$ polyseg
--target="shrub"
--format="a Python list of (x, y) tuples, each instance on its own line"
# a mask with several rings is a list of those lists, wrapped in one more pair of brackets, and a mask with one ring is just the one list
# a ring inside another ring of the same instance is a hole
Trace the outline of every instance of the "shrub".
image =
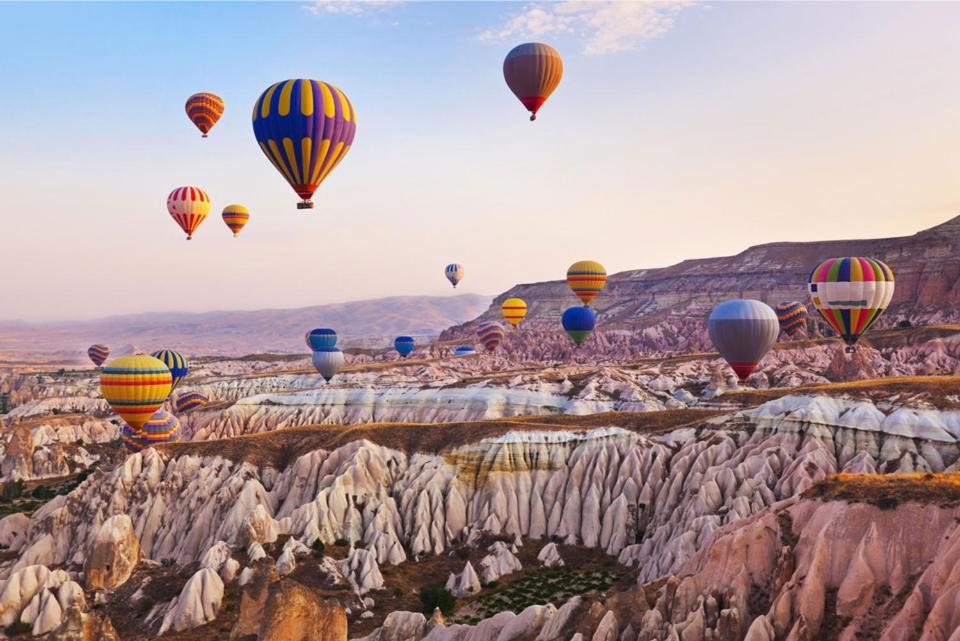
[(312, 542), (311, 547), (315, 556), (323, 556), (325, 549), (325, 545), (321, 539), (317, 538)]
[(469, 559), (472, 550), (468, 547), (463, 547), (456, 550), (456, 554), (459, 559), (464, 560)]
[(908, 328), (912, 327), (912, 323), (908, 320), (903, 320), (899, 322), (897, 326), (900, 328)]
[(3, 485), (2, 490), (0, 490), (0, 499), (6, 502), (10, 502), (22, 496), (24, 488), (24, 483), (20, 480), (15, 480), (7, 483)]
[(31, 633), (32, 629), (31, 625), (18, 620), (7, 626), (4, 630), (7, 636), (11, 636)]
[(349, 544), (349, 542), (346, 538), (342, 538), (342, 537), (335, 540), (334, 545), (340, 547), (347, 547)]
[(422, 587), (419, 594), (420, 599), (425, 613), (431, 614), (435, 608), (439, 608), (442, 613), (446, 616), (452, 616), (455, 610), (456, 600), (452, 593), (439, 583), (434, 583)]
[(149, 597), (144, 597), (139, 606), (141, 613), (146, 614), (154, 607), (155, 603), (153, 599)]
[(174, 559), (172, 558), (165, 558), (161, 560), (161, 565), (164, 567), (170, 567), (174, 565)]
[(53, 490), (44, 486), (38, 486), (31, 492), (31, 496), (34, 498), (46, 500), (54, 497), (56, 494)]

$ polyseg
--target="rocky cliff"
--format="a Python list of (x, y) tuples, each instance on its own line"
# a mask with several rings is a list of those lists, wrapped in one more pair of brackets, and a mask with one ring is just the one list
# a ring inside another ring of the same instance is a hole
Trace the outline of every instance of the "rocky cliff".
[[(750, 247), (736, 256), (688, 260), (666, 268), (633, 270), (611, 275), (603, 292), (591, 304), (599, 314), (599, 335), (586, 344), (587, 349), (608, 354), (611, 343), (647, 353), (699, 350), (706, 347), (705, 323), (711, 309), (721, 301), (733, 298), (756, 298), (773, 305), (789, 300), (807, 301), (806, 277), (821, 260), (834, 256), (859, 255), (874, 257), (889, 263), (896, 276), (896, 291), (892, 306), (878, 326), (888, 326), (900, 320), (909, 320), (918, 325), (960, 321), (960, 216), (942, 224), (907, 237), (881, 239), (828, 241), (807, 243), (781, 242)], [(487, 312), (465, 325), (450, 328), (441, 335), (441, 340), (472, 339), (477, 322), (501, 319), (500, 305), (508, 297), (520, 297), (528, 302), (529, 310), (523, 326), (529, 343), (518, 347), (521, 352), (545, 341), (559, 342), (565, 339), (558, 322), (563, 309), (579, 303), (563, 280), (518, 285), (496, 297)]]

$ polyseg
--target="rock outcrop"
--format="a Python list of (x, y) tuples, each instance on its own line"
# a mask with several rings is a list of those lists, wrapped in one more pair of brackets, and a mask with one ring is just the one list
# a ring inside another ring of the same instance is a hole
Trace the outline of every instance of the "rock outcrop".
[(133, 523), (127, 514), (117, 514), (104, 521), (95, 536), (86, 560), (84, 572), (86, 587), (91, 590), (113, 590), (127, 581), (135, 570), (141, 556), (139, 540), (134, 530)]

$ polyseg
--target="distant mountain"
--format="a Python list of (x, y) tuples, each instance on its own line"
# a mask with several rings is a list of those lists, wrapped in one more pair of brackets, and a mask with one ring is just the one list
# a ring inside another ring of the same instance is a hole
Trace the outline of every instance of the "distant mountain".
[(474, 317), (488, 306), (490, 297), (481, 295), (465, 294), (445, 297), (401, 296), (300, 308), (198, 313), (156, 313), (116, 316), (81, 322), (27, 323), (20, 321), (0, 322), (0, 351), (15, 351), (23, 353), (42, 353), (85, 351), (88, 345), (97, 342), (114, 346), (135, 345), (147, 351), (169, 346), (191, 355), (235, 355), (272, 351), (283, 352), (306, 351), (303, 336), (310, 328), (327, 326), (335, 328), (348, 346), (371, 346), (384, 345), (399, 333), (423, 337), (435, 337), (443, 329)]
[[(714, 305), (730, 298), (756, 298), (772, 305), (797, 299), (807, 305), (806, 278), (819, 262), (830, 257), (856, 255), (873, 257), (885, 261), (894, 270), (896, 286), (893, 304), (880, 322), (880, 327), (907, 318), (916, 324), (960, 321), (960, 216), (911, 236), (897, 238), (811, 242), (778, 242), (751, 247), (734, 256), (689, 260), (665, 268), (632, 270), (611, 275), (603, 291), (591, 305), (599, 313), (598, 340), (591, 339), (595, 348), (608, 353), (615, 343), (617, 353), (684, 350), (709, 348), (704, 329), (707, 316)], [(469, 323), (445, 331), (440, 340), (457, 340), (472, 337), (477, 322), (501, 319), (500, 305), (507, 297), (525, 298), (530, 308), (523, 326), (527, 334), (508, 341), (519, 351), (536, 356), (554, 334), (558, 345), (567, 345), (558, 324), (563, 309), (580, 303), (563, 280), (518, 285), (496, 297), (487, 311)]]

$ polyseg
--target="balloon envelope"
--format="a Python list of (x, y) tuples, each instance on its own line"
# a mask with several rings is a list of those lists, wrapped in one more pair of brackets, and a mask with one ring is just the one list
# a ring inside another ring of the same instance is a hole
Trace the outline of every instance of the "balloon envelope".
[(109, 355), (109, 349), (106, 345), (95, 344), (88, 347), (88, 356), (96, 367), (100, 367)]
[(467, 356), (476, 354), (476, 350), (474, 348), (466, 346), (460, 346), (454, 349), (453, 355), (456, 357)]
[(559, 84), (563, 71), (563, 62), (558, 52), (551, 46), (540, 43), (525, 43), (513, 48), (507, 55), (503, 64), (503, 73), (506, 84), (531, 114), (530, 121), (535, 120), (537, 112)]
[(163, 409), (159, 409), (140, 429), (133, 429), (128, 425), (124, 425), (121, 432), (121, 439), (125, 446), (132, 451), (139, 451), (146, 447), (161, 443), (174, 442), (179, 440), (179, 420), (172, 414)]
[(328, 328), (317, 328), (309, 331), (306, 336), (307, 346), (312, 350), (317, 350), (336, 347), (338, 340), (338, 336), (335, 330)]
[(207, 216), (211, 206), (209, 197), (205, 191), (197, 187), (189, 186), (177, 187), (168, 195), (167, 204), (168, 212), (187, 235), (188, 240), (192, 239), (192, 235)]
[(481, 343), (487, 351), (495, 351), (500, 344), (504, 336), (504, 329), (499, 323), (493, 322), (485, 322), (478, 325), (477, 334)]
[(209, 401), (208, 397), (198, 392), (189, 392), (180, 395), (177, 399), (175, 404), (177, 412), (183, 413), (196, 408), (205, 406)]
[(718, 352), (728, 363), (742, 382), (756, 369), (759, 362), (775, 342), (780, 331), (778, 318), (772, 308), (760, 301), (751, 299), (735, 299), (721, 303), (715, 307), (709, 318), (708, 326), (710, 338)]
[(309, 79), (292, 79), (273, 84), (256, 100), (253, 112), (253, 128), (255, 137), (262, 151), (302, 200), (297, 208), (313, 208), (311, 197), (319, 186), (350, 150), (356, 130), (356, 114), (351, 103), (341, 90), (327, 83)]
[(177, 387), (189, 373), (189, 367), (186, 359), (180, 353), (170, 350), (161, 350), (150, 354), (155, 358), (164, 363), (170, 371), (172, 376), (171, 391), (175, 390)]
[(776, 306), (775, 311), (777, 315), (781, 330), (789, 336), (792, 336), (805, 327), (807, 318), (807, 311), (805, 306), (798, 302), (783, 302)]
[(826, 321), (848, 345), (853, 345), (870, 328), (889, 306), (894, 293), (894, 276), (891, 268), (881, 261), (872, 258), (856, 257), (830, 258), (814, 268), (808, 279), (808, 291), (814, 306)]
[(334, 348), (324, 348), (313, 353), (312, 360), (314, 366), (318, 373), (328, 382), (338, 373), (344, 364), (344, 356), (341, 350)]
[(567, 273), (567, 281), (568, 285), (582, 302), (587, 305), (601, 292), (605, 285), (607, 277), (605, 268), (599, 262), (586, 260), (576, 262), (569, 267)]
[(189, 118), (201, 132), (205, 139), (210, 130), (222, 116), (224, 109), (224, 102), (220, 97), (212, 93), (202, 92), (190, 96), (185, 103), (185, 110)]
[(505, 320), (514, 326), (519, 325), (524, 318), (527, 312), (527, 304), (523, 299), (517, 298), (509, 298), (503, 302), (501, 307)]
[(586, 307), (577, 306), (569, 308), (564, 312), (561, 319), (563, 328), (571, 338), (578, 346), (587, 339), (595, 327), (596, 321), (596, 315), (594, 311)]
[(231, 204), (224, 208), (222, 212), (222, 218), (224, 222), (236, 237), (249, 220), (250, 215), (249, 211), (245, 206), (238, 204)]
[(102, 394), (117, 414), (134, 430), (139, 430), (160, 407), (170, 394), (172, 379), (171, 372), (163, 362), (151, 356), (139, 354), (116, 358), (110, 362), (100, 371), (100, 389)]
[(450, 281), (454, 288), (456, 288), (457, 284), (461, 281), (464, 275), (464, 269), (462, 265), (454, 263), (446, 266), (444, 272), (446, 278)]
[(404, 358), (412, 352), (415, 347), (415, 340), (409, 336), (400, 336), (396, 338), (394, 343), (396, 351)]

